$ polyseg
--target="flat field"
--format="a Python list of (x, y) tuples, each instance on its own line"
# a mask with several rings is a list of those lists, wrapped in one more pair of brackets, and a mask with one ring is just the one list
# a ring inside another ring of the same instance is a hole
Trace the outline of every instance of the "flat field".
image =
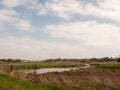
[[(23, 69), (27, 70), (32, 68), (32, 66), (37, 65), (37, 68), (41, 68), (62, 67), (80, 67), (87, 63), (84, 63), (76, 61), (57, 61), (59, 62), (53, 61), (55, 62), (19, 62), (15, 63), (7, 62), (1, 62), (0, 64), (1, 68), (0, 81), (0, 89), (3, 90), (120, 90), (120, 64), (117, 62), (90, 62), (91, 66), (90, 68), (81, 68), (77, 70), (73, 70), (62, 72), (56, 72), (41, 74), (34, 73), (26, 74), (22, 74), (19, 70)], [(9, 69), (5, 67), (7, 67), (13, 65), (25, 65), (25, 68), (18, 67), (13, 69), (13, 71), (6, 72), (2, 71), (3, 65), (4, 67), (4, 69)]]

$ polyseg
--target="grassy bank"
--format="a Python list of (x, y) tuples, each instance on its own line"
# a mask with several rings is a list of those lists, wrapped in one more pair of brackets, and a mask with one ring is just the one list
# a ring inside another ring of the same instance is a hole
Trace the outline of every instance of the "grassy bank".
[(110, 69), (120, 69), (120, 64), (115, 64), (117, 65), (98, 65), (95, 67), (99, 68)]
[(56, 84), (59, 85), (70, 88), (74, 88), (73, 87), (79, 90), (120, 90), (120, 70), (118, 69), (113, 69), (115, 70), (109, 69), (104, 69), (96, 68), (93, 68), (89, 69), (81, 69), (76, 71), (72, 71), (60, 73), (50, 73), (38, 75), (36, 74), (29, 74), (26, 79), (32, 82), (37, 83), (43, 83), (43, 82)]
[(0, 90), (68, 90), (66, 89), (55, 85), (47, 84), (34, 84), (29, 82), (23, 81), (19, 79), (8, 76), (10, 75), (2, 74), (0, 72)]
[[(53, 62), (15, 62), (17, 63), (13, 62), (8, 62), (0, 63), (1, 68), (5, 69), (9, 68), (8, 69), (12, 68), (13, 69), (30, 69), (33, 68), (31, 69), (35, 68), (39, 68), (37, 69), (42, 68), (47, 68), (60, 67), (77, 67), (83, 65), (83, 63), (79, 62), (73, 62), (69, 61), (63, 62), (65, 61), (61, 61), (57, 62), (55, 61)], [(13, 65), (12, 67), (10, 66)]]

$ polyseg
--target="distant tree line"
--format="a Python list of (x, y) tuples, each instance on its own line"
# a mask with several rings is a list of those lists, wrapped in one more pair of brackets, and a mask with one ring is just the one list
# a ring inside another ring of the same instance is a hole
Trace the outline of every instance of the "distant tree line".
[[(120, 62), (120, 57), (114, 57), (116, 58), (110, 57), (103, 57), (101, 58), (91, 58), (87, 59), (89, 58), (79, 59), (66, 59), (68, 58), (63, 59), (61, 58), (51, 59), (41, 60), (44, 62), (56, 62), (62, 61), (66, 62), (64, 61), (78, 62), (105, 62), (112, 61), (116, 61)], [(19, 62), (26, 61), (28, 60), (14, 59), (0, 59), (1, 62)]]
[(17, 59), (0, 59), (1, 62), (21, 62), (23, 60)]
[(52, 59), (42, 60), (45, 62), (49, 62), (62, 61), (72, 61), (75, 62), (73, 61), (80, 62), (84, 62), (89, 61), (93, 62), (91, 61), (96, 62), (105, 62), (112, 61), (116, 61), (120, 62), (120, 57), (112, 58), (114, 57), (104, 57), (100, 58), (91, 58), (87, 59), (89, 58), (81, 59), (61, 59), (63, 58)]

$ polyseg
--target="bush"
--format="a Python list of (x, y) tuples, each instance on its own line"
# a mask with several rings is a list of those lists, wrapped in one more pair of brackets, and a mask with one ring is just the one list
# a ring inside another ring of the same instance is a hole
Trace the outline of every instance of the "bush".
[(118, 58), (117, 61), (120, 62), (120, 58)]

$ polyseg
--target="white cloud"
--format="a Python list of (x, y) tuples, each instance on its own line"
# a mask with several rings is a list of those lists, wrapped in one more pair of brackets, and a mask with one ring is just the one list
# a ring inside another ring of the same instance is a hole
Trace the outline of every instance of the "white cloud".
[(43, 31), (44, 29), (46, 33), (48, 33), (51, 37), (58, 38), (69, 39), (71, 40), (82, 41), (83, 44), (90, 45), (100, 46), (113, 45), (117, 44), (120, 45), (119, 41), (120, 39), (120, 27), (118, 26), (112, 25), (114, 24), (98, 23), (94, 21), (80, 22), (80, 21), (78, 22), (64, 23), (52, 25), (48, 25), (43, 28)]
[(35, 5), (36, 5), (38, 0), (11, 0), (13, 1), (7, 0), (1, 0), (1, 4), (9, 8), (12, 8), (20, 6), (31, 7)]
[(16, 26), (17, 29), (25, 31), (30, 31), (35, 30), (35, 26), (33, 26), (31, 22), (29, 20), (25, 20), (20, 17), (20, 14), (15, 11), (16, 10), (10, 9), (0, 9), (0, 20), (2, 24), (7, 23), (12, 24), (10, 25)]
[(1, 22), (0, 25), (0, 31), (4, 30), (4, 26)]
[(22, 1), (20, 3), (20, 0), (11, 0), (13, 1), (5, 0), (1, 0), (1, 3), (6, 6), (9, 7), (15, 7), (20, 5)]
[(78, 9), (78, 6), (80, 2), (79, 2), (76, 0), (70, 0), (72, 1), (66, 0), (51, 0), (47, 2), (46, 2), (44, 6), (45, 9), (43, 9), (47, 11), (45, 12), (53, 12), (53, 14), (58, 16), (61, 17), (66, 18), (70, 17), (74, 14), (75, 10), (74, 11), (75, 8)]
[(18, 14), (16, 11), (15, 11), (11, 9), (0, 9), (0, 21), (7, 22), (8, 21), (9, 22), (13, 22), (13, 18), (19, 15)]
[(40, 0), (12, 0), (12, 2), (9, 0), (1, 0), (1, 3), (5, 6), (9, 8), (17, 7), (18, 6), (23, 6), (27, 8), (35, 10), (39, 15), (43, 15), (52, 13), (52, 14), (57, 16), (60, 17), (67, 19), (75, 15), (75, 14), (84, 15), (82, 16), (86, 15), (94, 17), (109, 19), (120, 22), (120, 17), (119, 19), (120, 13), (120, 1), (118, 0), (96, 0), (97, 3), (95, 4), (94, 5), (92, 1), (90, 2), (85, 4), (83, 0), (49, 0), (44, 3), (44, 4), (40, 2), (38, 1)]
[(92, 3), (90, 3), (90, 2), (86, 4), (82, 2), (85, 2), (81, 0), (47, 0), (49, 1), (45, 3), (43, 8), (44, 12), (53, 12), (54, 15), (64, 18), (69, 18), (73, 16), (74, 14), (87, 15), (100, 18), (104, 18), (113, 20), (118, 21), (120, 21), (120, 17), (119, 19), (120, 13), (120, 1), (118, 0), (97, 0), (97, 4), (96, 5)]
[[(84, 21), (80, 21), (76, 22), (71, 22), (47, 25), (42, 29), (45, 30), (45, 33), (50, 35), (51, 37), (56, 38), (60, 38), (66, 40), (70, 39), (69, 40), (71, 43), (63, 42), (50, 42), (47, 40), (35, 40), (31, 38), (27, 38), (9, 37), (0, 38), (0, 58), (13, 58), (34, 59), (55, 58), (61, 57), (62, 58), (76, 58), (100, 56), (114, 56), (120, 53), (120, 47), (119, 49), (120, 44), (119, 39), (120, 41), (120, 26), (117, 26), (113, 24), (107, 23), (99, 23), (96, 21), (90, 21), (82, 22)], [(86, 4), (83, 3), (84, 0), (46, 0), (46, 2), (42, 3), (37, 0), (11, 0), (13, 1), (7, 0), (1, 0), (2, 5), (5, 5), (4, 9), (0, 9), (0, 30), (3, 30), (7, 24), (14, 25), (17, 29), (25, 31), (32, 31), (38, 28), (34, 26), (31, 21), (22, 17), (18, 12), (13, 9), (16, 7), (21, 6), (25, 8), (30, 9), (37, 11), (37, 14), (42, 15), (50, 14), (67, 19), (73, 18), (72, 17), (76, 14), (86, 16), (99, 17), (97, 18), (109, 19), (120, 22), (120, 1), (118, 0), (96, 0), (97, 4), (90, 3), (90, 2)], [(78, 44), (71, 44), (74, 40)]]
[(0, 58), (10, 58), (17, 59), (15, 58), (30, 60), (36, 60), (54, 58), (86, 58), (91, 57), (89, 58), (96, 57), (113, 56), (117, 56), (119, 52), (120, 48), (119, 46), (120, 44), (113, 47), (114, 46), (106, 46), (108, 47), (100, 46), (87, 46), (79, 44), (76, 45), (64, 43), (62, 42), (52, 42), (41, 40), (35, 40), (31, 38), (26, 37), (22, 38), (16, 37), (3, 37), (5, 38), (0, 38), (0, 43), (1, 41), (0, 48)]
[(14, 58), (31, 59), (38, 59), (55, 58), (79, 58), (83, 56), (87, 51), (83, 50), (85, 49), (79, 48), (79, 51), (78, 49), (78, 45), (77, 47), (73, 45), (57, 42), (52, 42), (41, 40), (36, 40), (29, 38), (25, 38), (11, 37), (7, 37), (5, 38), (0, 38), (0, 43), (1, 41), (0, 48), (0, 58)]
[(18, 20), (17, 24), (16, 22), (15, 25), (16, 27), (21, 30), (28, 31), (34, 31), (35, 29), (36, 28), (32, 25), (30, 21), (24, 20)]

